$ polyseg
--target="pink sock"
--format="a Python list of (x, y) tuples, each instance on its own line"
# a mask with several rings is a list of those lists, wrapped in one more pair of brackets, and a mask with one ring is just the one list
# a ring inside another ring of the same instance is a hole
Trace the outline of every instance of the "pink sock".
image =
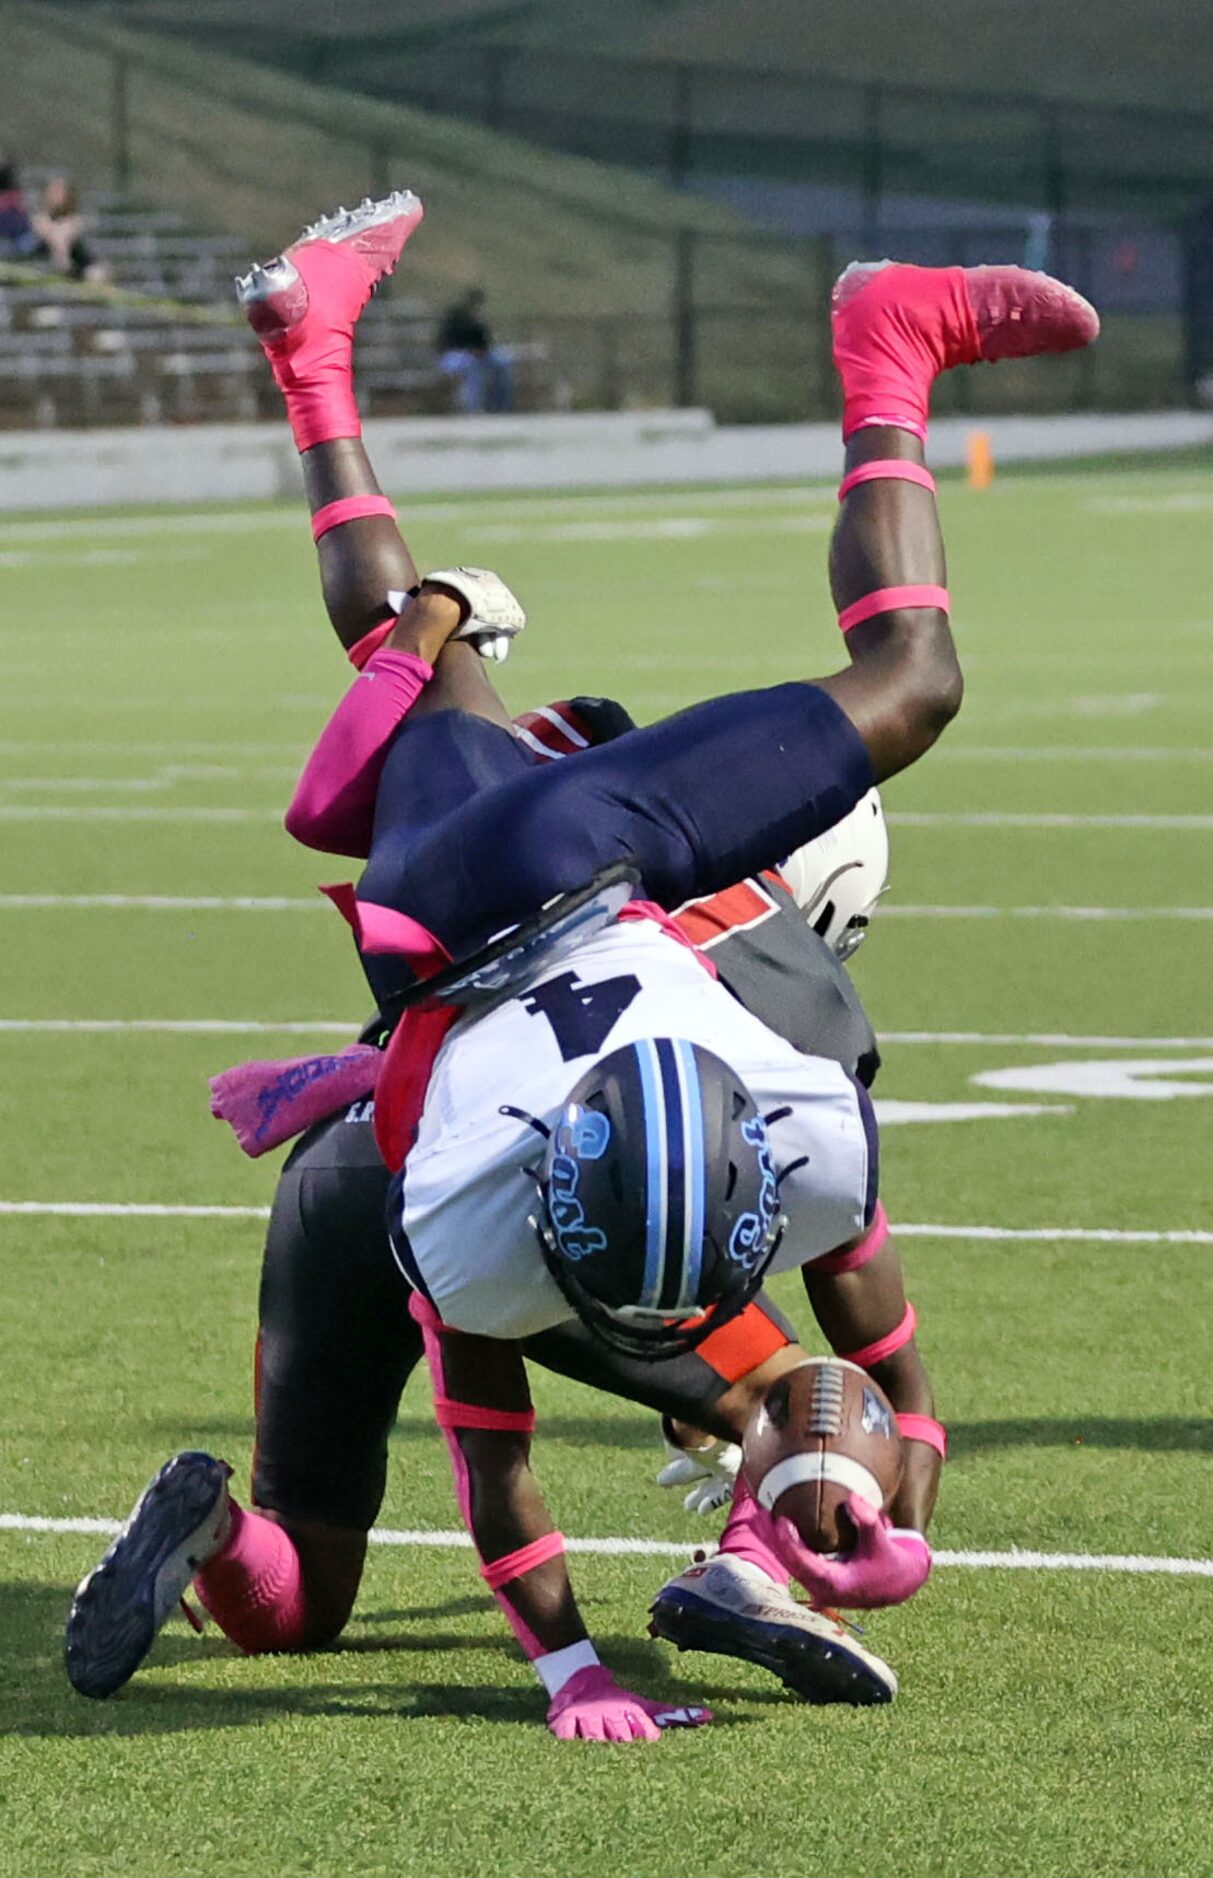
[(307, 1613), (299, 1554), (285, 1529), (259, 1513), (242, 1508), (233, 1502), (230, 1535), (222, 1550), (205, 1565), (193, 1582), (200, 1601), (226, 1635), (249, 1655), (300, 1648), (304, 1639)]
[(961, 267), (938, 269), (897, 266), (870, 275), (848, 293), (845, 279), (834, 313), (834, 355), (844, 391), (843, 437), (872, 424), (890, 424), (926, 437), (930, 388), (939, 373), (961, 363), (973, 363), (981, 357), (980, 335)]
[(301, 453), (322, 442), (362, 435), (354, 390), (352, 360), (354, 324), (371, 290), (371, 276), (351, 265), (350, 255), (323, 241), (311, 243), (292, 257), (302, 278), (298, 299), (310, 298), (314, 312), (283, 335), (274, 309), (252, 308), (249, 320), (261, 338), (276, 381), (283, 394), (296, 447)]
[(780, 1560), (773, 1546), (773, 1523), (770, 1515), (759, 1506), (740, 1474), (735, 1483), (732, 1509), (721, 1538), (719, 1550), (746, 1560), (756, 1566), (779, 1585), (786, 1587), (790, 1582), (790, 1573)]

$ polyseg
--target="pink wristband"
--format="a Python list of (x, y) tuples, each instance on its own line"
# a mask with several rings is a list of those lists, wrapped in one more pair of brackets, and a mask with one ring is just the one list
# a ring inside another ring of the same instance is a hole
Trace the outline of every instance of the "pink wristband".
[(840, 502), (856, 487), (873, 480), (902, 480), (916, 484), (934, 493), (936, 489), (935, 479), (924, 465), (901, 459), (883, 459), (865, 462), (844, 475), (837, 495)]
[(844, 634), (857, 625), (879, 614), (904, 609), (928, 608), (950, 612), (950, 596), (945, 588), (934, 585), (909, 585), (876, 590), (841, 611), (838, 622)]
[(397, 513), (389, 499), (382, 495), (370, 493), (338, 499), (313, 512), (311, 524), (314, 541), (318, 541), (325, 533), (344, 523), (372, 516), (386, 516), (394, 520)]
[(889, 1224), (882, 1205), (878, 1200), (872, 1224), (865, 1236), (855, 1245), (848, 1249), (832, 1253), (812, 1261), (810, 1269), (815, 1273), (842, 1273), (860, 1268), (870, 1260), (884, 1247), (889, 1235)]
[(844, 1359), (862, 1368), (872, 1368), (909, 1342), (914, 1335), (917, 1323), (917, 1317), (913, 1304), (907, 1303), (905, 1313), (899, 1324), (885, 1336), (858, 1350), (837, 1353)]
[(933, 1417), (920, 1414), (898, 1413), (897, 1421), (900, 1434), (905, 1439), (921, 1441), (934, 1449), (942, 1458), (946, 1459), (947, 1446), (946, 1431), (943, 1425)]
[(435, 1417), (440, 1427), (457, 1429), (464, 1428), (488, 1431), (532, 1433), (535, 1427), (535, 1413), (533, 1409), (525, 1411), (503, 1411), (484, 1406), (465, 1403), (444, 1397), (434, 1397)]
[(495, 1591), (501, 1586), (563, 1553), (566, 1544), (564, 1534), (554, 1531), (509, 1554), (481, 1566), (481, 1575), (488, 1587)]

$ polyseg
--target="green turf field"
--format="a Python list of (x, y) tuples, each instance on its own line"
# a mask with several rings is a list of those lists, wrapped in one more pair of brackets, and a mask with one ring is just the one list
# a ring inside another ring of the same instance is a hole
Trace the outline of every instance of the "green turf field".
[[(943, 746), (885, 793), (893, 825), (893, 891), (856, 972), (888, 1051), (878, 1094), (890, 1104), (990, 1106), (962, 1121), (921, 1106), (885, 1133), (884, 1199), (914, 1231), (902, 1247), (953, 1445), (934, 1536), (945, 1560), (911, 1608), (874, 1617), (868, 1637), (901, 1673), (901, 1697), (883, 1712), (802, 1709), (759, 1672), (647, 1642), (644, 1609), (670, 1558), (595, 1554), (573, 1561), (589, 1623), (612, 1663), (646, 1689), (712, 1701), (716, 1728), (633, 1751), (557, 1746), (542, 1728), (542, 1698), (464, 1553), (447, 1546), (378, 1546), (344, 1646), (306, 1659), (240, 1660), (220, 1637), (171, 1623), (144, 1672), (110, 1705), (85, 1704), (65, 1683), (58, 1640), (70, 1588), (105, 1542), (69, 1522), (115, 1519), (175, 1446), (211, 1446), (247, 1481), (251, 1350), (260, 1229), (258, 1217), (57, 1213), (65, 1205), (262, 1208), (275, 1170), (245, 1161), (207, 1114), (205, 1075), (246, 1054), (290, 1054), (306, 1044), (289, 1024), (354, 1026), (368, 1005), (339, 921), (311, 893), (342, 869), (292, 849), (277, 821), (303, 752), (346, 679), (319, 607), (305, 522), (283, 511), (0, 522), (1, 1062), (0, 1272), (0, 1873), (627, 1873), (1198, 1874), (1213, 1872), (1209, 1816), (1211, 1515), (1208, 1326), (1213, 1310), (1207, 1131), (1212, 1108), (1210, 707), (1213, 703), (1213, 473), (1191, 467), (1003, 479), (985, 496), (948, 485), (942, 500), (969, 699)], [(833, 493), (819, 489), (427, 502), (414, 516), (418, 560), (495, 563), (528, 602), (533, 628), (505, 674), (513, 705), (600, 688), (650, 717), (717, 690), (822, 670), (839, 656), (822, 578)], [(655, 1487), (655, 1427), (641, 1412), (539, 1376), (537, 1470), (570, 1535), (685, 1544), (713, 1535)], [(382, 1522), (392, 1532), (453, 1527), (454, 1501), (419, 1381), (407, 1394)], [(1013, 1547), (1048, 1555), (1038, 1570), (1007, 1566)]]

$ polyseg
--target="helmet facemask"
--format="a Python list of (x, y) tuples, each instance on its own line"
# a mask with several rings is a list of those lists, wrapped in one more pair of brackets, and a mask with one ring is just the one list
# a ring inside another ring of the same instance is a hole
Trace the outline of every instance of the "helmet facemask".
[(659, 1039), (630, 1044), (600, 1060), (580, 1079), (551, 1127), (525, 1116), (547, 1138), (543, 1161), (529, 1169), (540, 1203), (532, 1221), (546, 1266), (572, 1309), (600, 1341), (631, 1357), (657, 1361), (685, 1353), (741, 1311), (759, 1289), (785, 1228), (765, 1125), (744, 1085), (729, 1067), (707, 1051), (679, 1040)]

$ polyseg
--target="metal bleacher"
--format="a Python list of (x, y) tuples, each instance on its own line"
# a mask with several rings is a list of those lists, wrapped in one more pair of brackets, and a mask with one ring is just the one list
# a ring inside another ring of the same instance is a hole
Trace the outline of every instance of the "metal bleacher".
[[(280, 403), (253, 336), (232, 305), (232, 278), (249, 260), (243, 244), (235, 236), (198, 233), (179, 215), (95, 193), (86, 198), (88, 243), (110, 276), (106, 286), (75, 283), (29, 266), (0, 268), (0, 429), (74, 427), (116, 424), (244, 421), (279, 415)], [(385, 292), (368, 310), (359, 328), (359, 389), (363, 412), (383, 415), (446, 410), (450, 393), (434, 368), (431, 309), (418, 301)]]

